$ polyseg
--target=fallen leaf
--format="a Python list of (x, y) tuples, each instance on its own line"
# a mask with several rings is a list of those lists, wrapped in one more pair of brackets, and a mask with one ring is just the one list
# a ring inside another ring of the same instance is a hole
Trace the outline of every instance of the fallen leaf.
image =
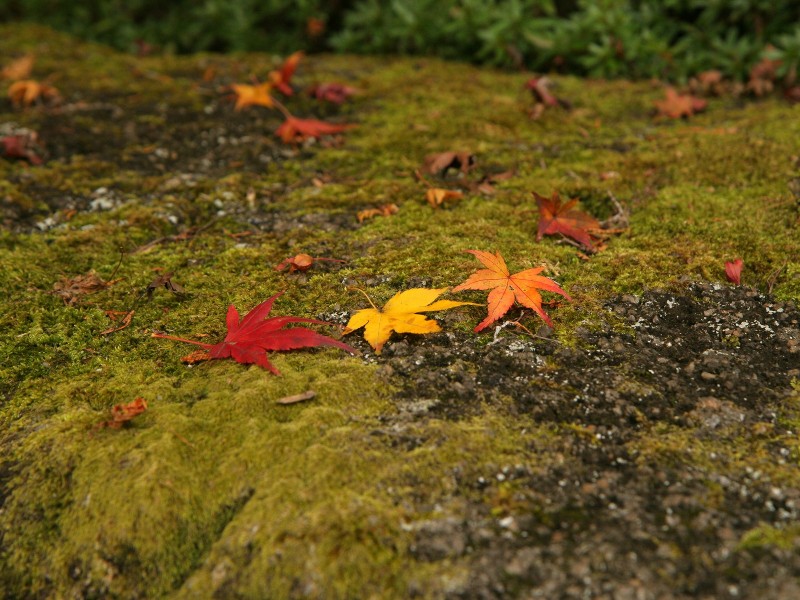
[(284, 292), (280, 292), (257, 306), (241, 319), (234, 305), (229, 305), (226, 321), (227, 334), (224, 340), (217, 344), (209, 344), (156, 332), (152, 333), (152, 337), (179, 341), (199, 346), (208, 352), (212, 359), (232, 358), (242, 364), (256, 364), (278, 375), (278, 371), (268, 360), (267, 351), (282, 351), (321, 346), (335, 346), (353, 354), (359, 354), (356, 350), (341, 342), (303, 327), (283, 328), (286, 324), (298, 322), (320, 324), (328, 324), (323, 321), (298, 317), (268, 317), (274, 301)]
[(53, 285), (53, 290), (51, 293), (60, 297), (66, 305), (72, 305), (81, 296), (103, 290), (117, 283), (120, 279), (105, 281), (101, 278), (93, 270), (88, 273), (71, 278), (63, 277)]
[(707, 101), (687, 94), (680, 95), (673, 87), (667, 87), (665, 94), (665, 99), (655, 103), (659, 116), (675, 119), (680, 118), (687, 118), (703, 110), (707, 107)]
[(261, 106), (269, 108), (273, 108), (275, 104), (273, 99), (269, 93), (272, 88), (272, 84), (267, 83), (253, 85), (241, 84), (232, 84), (230, 87), (236, 96), (236, 100), (234, 110), (238, 111), (249, 106)]
[(359, 310), (351, 316), (343, 335), (348, 334), (365, 326), (364, 338), (375, 350), (377, 355), (381, 353), (382, 348), (393, 332), (422, 334), (442, 331), (437, 322), (418, 313), (446, 310), (464, 305), (469, 305), (474, 303), (445, 300), (434, 301), (449, 288), (435, 289), (413, 288), (396, 294), (379, 310), (374, 304), (372, 308)]
[(305, 392), (297, 394), (284, 397), (277, 400), (276, 401), (277, 404), (286, 405), (294, 404), (312, 399), (316, 396), (316, 391), (310, 390)]
[(7, 136), (0, 138), (2, 145), (3, 152), (2, 156), (6, 158), (16, 158), (28, 160), (32, 165), (39, 165), (43, 164), (43, 160), (37, 152), (37, 136), (34, 132), (26, 135), (20, 134)]
[(27, 54), (12, 61), (0, 70), (0, 79), (6, 79), (14, 81), (28, 78), (32, 70), (35, 58), (33, 54)]
[(367, 219), (378, 216), (389, 216), (397, 213), (399, 209), (397, 205), (393, 203), (389, 204), (384, 204), (377, 208), (365, 209), (357, 213), (358, 222), (362, 222)]
[(577, 241), (587, 249), (591, 251), (594, 247), (588, 230), (600, 229), (601, 225), (595, 218), (573, 207), (579, 202), (573, 198), (562, 205), (558, 192), (554, 190), (551, 198), (546, 198), (533, 191), (539, 210), (539, 218), (537, 236), (537, 242), (545, 235), (562, 234)]
[(181, 357), (180, 361), (185, 364), (195, 364), (209, 360), (213, 359), (207, 350), (200, 349), (192, 352), (185, 356)]
[(291, 116), (287, 116), (285, 122), (274, 132), (286, 143), (301, 141), (307, 138), (318, 138), (324, 135), (331, 135), (339, 133), (356, 126), (351, 124), (335, 124), (313, 119), (301, 119)]
[(741, 285), (741, 273), (743, 266), (743, 261), (740, 257), (732, 261), (725, 261), (725, 270), (728, 281), (737, 285)]
[(295, 256), (286, 259), (276, 266), (275, 269), (279, 271), (283, 271), (288, 267), (290, 273), (296, 271), (306, 271), (317, 261), (322, 261), (337, 262), (341, 263), (345, 262), (344, 260), (324, 257), (312, 257), (309, 255), (304, 253), (300, 253)]
[(269, 74), (270, 81), (281, 93), (287, 96), (293, 95), (293, 90), (290, 84), (291, 80), (299, 62), (304, 55), (303, 51), (297, 51), (289, 56), (284, 62), (282, 66), (279, 70), (271, 71)]
[(131, 420), (138, 415), (144, 412), (148, 407), (147, 402), (143, 397), (139, 397), (128, 403), (114, 405), (111, 410), (111, 420), (101, 422), (96, 425), (95, 429), (106, 427), (114, 429), (120, 429), (123, 425)]
[[(99, 335), (108, 335), (127, 328), (131, 323), (136, 310), (131, 310), (123, 313), (125, 315), (123, 316), (119, 326), (109, 328), (99, 333)], [(106, 311), (107, 316), (116, 322), (117, 316), (121, 311)]]
[(464, 151), (460, 152), (451, 152), (446, 152), (427, 155), (424, 159), (422, 169), (425, 172), (434, 175), (445, 175), (450, 168), (458, 169), (462, 172), (466, 174), (475, 166), (476, 162), (474, 155), (469, 152)]
[(443, 203), (447, 201), (458, 200), (463, 198), (463, 192), (437, 188), (429, 188), (426, 193), (426, 199), (431, 206), (435, 208), (441, 207)]
[(12, 104), (16, 108), (23, 108), (31, 106), (34, 102), (39, 101), (55, 104), (59, 103), (61, 99), (60, 95), (57, 89), (45, 83), (41, 83), (34, 80), (21, 80), (11, 84), (8, 89), (8, 96)]
[(745, 87), (746, 90), (757, 96), (762, 96), (771, 93), (774, 88), (774, 83), (777, 76), (777, 71), (781, 64), (781, 60), (777, 59), (763, 58), (760, 62), (756, 64), (751, 68), (748, 81)]
[(346, 101), (349, 97), (358, 93), (358, 89), (336, 82), (317, 84), (309, 89), (309, 94), (318, 100), (326, 101), (337, 104), (341, 104)]
[(538, 274), (546, 267), (533, 268), (511, 275), (500, 252), (492, 253), (476, 250), (467, 250), (488, 268), (475, 272), (463, 283), (453, 288), (453, 292), (465, 290), (479, 290), (492, 289), (488, 296), (488, 316), (474, 328), (474, 332), (479, 332), (504, 315), (514, 303), (515, 299), (522, 305), (535, 311), (549, 326), (553, 326), (552, 321), (542, 308), (542, 297), (537, 290), (543, 290), (557, 293), (571, 301), (570, 296), (554, 281)]
[[(556, 96), (550, 91), (551, 81), (548, 77), (535, 77), (528, 80), (525, 84), (525, 88), (531, 91), (537, 103), (547, 106), (553, 107), (560, 106), (568, 110), (572, 107), (571, 103)], [(542, 111), (540, 109), (534, 117), (537, 118), (541, 115)]]
[(689, 87), (692, 92), (705, 95), (720, 96), (726, 91), (726, 86), (724, 81), (722, 72), (717, 70), (709, 70), (697, 74), (697, 75), (689, 80)]
[(176, 294), (184, 294), (186, 289), (171, 280), (174, 274), (175, 273), (170, 272), (159, 276), (149, 283), (146, 289), (146, 293), (149, 299), (152, 298), (153, 292), (158, 288), (163, 286), (167, 290)]
[(326, 28), (326, 23), (324, 20), (314, 17), (309, 17), (306, 22), (306, 32), (308, 36), (312, 38), (316, 38), (320, 36), (325, 32)]

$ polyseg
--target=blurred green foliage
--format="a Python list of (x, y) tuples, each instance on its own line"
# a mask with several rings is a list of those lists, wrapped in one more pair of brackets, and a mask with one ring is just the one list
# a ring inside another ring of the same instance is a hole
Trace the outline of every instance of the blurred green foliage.
[(258, 50), (285, 53), (299, 49), (382, 54), (386, 53), (421, 54), (502, 66), (522, 67), (539, 71), (562, 71), (599, 77), (654, 77), (681, 80), (703, 70), (717, 69), (733, 79), (745, 80), (749, 69), (764, 56), (783, 59), (782, 76), (794, 73), (800, 60), (800, 3), (795, 0), (327, 0), (216, 0), (159, 2), (155, 0), (0, 0), (0, 20), (33, 20), (129, 51), (140, 40), (173, 52)]

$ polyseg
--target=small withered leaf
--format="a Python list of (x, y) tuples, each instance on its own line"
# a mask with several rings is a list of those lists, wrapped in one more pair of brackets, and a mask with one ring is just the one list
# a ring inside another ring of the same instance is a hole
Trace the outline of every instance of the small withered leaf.
[(162, 286), (169, 291), (176, 294), (184, 294), (185, 290), (182, 286), (172, 281), (174, 273), (170, 272), (159, 276), (149, 283), (146, 289), (148, 300), (152, 298), (153, 292), (158, 288)]
[(466, 151), (456, 152), (451, 151), (427, 155), (424, 160), (422, 170), (427, 173), (433, 175), (445, 175), (450, 168), (457, 169), (466, 174), (476, 165), (476, 161), (475, 156), (471, 153)]

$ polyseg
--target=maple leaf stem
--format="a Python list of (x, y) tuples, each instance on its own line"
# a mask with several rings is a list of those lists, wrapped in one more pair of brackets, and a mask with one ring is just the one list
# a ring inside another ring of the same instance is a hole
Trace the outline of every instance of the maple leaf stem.
[(366, 298), (371, 306), (372, 306), (372, 308), (380, 312), (379, 310), (365, 291), (359, 288), (355, 287), (349, 287), (346, 289), (351, 290), (353, 290), (361, 292)]
[(294, 117), (288, 110), (281, 102), (274, 98), (272, 98), (274, 105), (287, 119)]
[(214, 344), (208, 344), (196, 341), (178, 337), (156, 332), (152, 332), (151, 337), (165, 339), (187, 343), (199, 346), (207, 349), (211, 348)]

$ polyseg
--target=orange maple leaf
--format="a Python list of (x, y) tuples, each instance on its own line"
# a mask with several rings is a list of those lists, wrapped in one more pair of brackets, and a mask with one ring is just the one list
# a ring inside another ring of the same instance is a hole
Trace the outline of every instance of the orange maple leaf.
[(476, 250), (466, 250), (487, 267), (474, 273), (463, 283), (455, 287), (452, 291), (493, 289), (488, 296), (488, 316), (474, 328), (474, 332), (479, 332), (504, 315), (514, 303), (515, 299), (522, 305), (535, 311), (548, 325), (552, 326), (552, 321), (542, 308), (542, 298), (537, 289), (557, 293), (572, 301), (570, 297), (556, 282), (539, 274), (545, 267), (531, 268), (511, 275), (503, 258), (499, 252), (493, 253)]
[(99, 423), (94, 427), (97, 429), (108, 427), (114, 429), (120, 429), (124, 424), (143, 412), (148, 408), (147, 402), (143, 397), (139, 397), (128, 403), (114, 405), (111, 410), (112, 419)]
[(687, 94), (681, 95), (674, 88), (670, 87), (665, 92), (666, 96), (664, 100), (654, 102), (659, 115), (670, 118), (675, 119), (683, 117), (689, 117), (696, 113), (705, 109), (707, 105), (707, 101)]
[(395, 214), (399, 211), (399, 207), (395, 203), (381, 205), (380, 207), (361, 210), (357, 214), (357, 221), (360, 223), (367, 219), (378, 216), (382, 216), (386, 217)]
[(428, 202), (432, 207), (437, 208), (443, 205), (447, 201), (459, 200), (463, 198), (463, 193), (459, 191), (450, 190), (439, 188), (429, 188), (426, 193), (426, 198)]
[(291, 80), (294, 73), (300, 60), (305, 54), (301, 51), (297, 51), (289, 56), (284, 62), (281, 68), (270, 72), (269, 77), (273, 85), (282, 93), (287, 96), (293, 95), (293, 90), (290, 85)]
[(342, 132), (355, 126), (351, 124), (336, 124), (314, 119), (301, 119), (287, 115), (285, 122), (274, 132), (286, 143), (303, 140), (307, 138), (318, 138), (324, 135), (330, 135)]
[(8, 96), (15, 108), (28, 107), (38, 100), (47, 101), (56, 104), (61, 100), (60, 94), (56, 88), (45, 83), (41, 83), (34, 80), (21, 80), (11, 84), (8, 89)]
[(258, 85), (236, 84), (229, 86), (236, 95), (235, 111), (238, 111), (246, 107), (257, 105), (272, 108), (276, 105), (269, 93), (272, 87), (271, 83), (256, 84)]
[(572, 199), (562, 204), (557, 191), (553, 191), (552, 197), (548, 198), (542, 196), (535, 192), (533, 194), (537, 202), (540, 215), (537, 234), (537, 242), (545, 235), (554, 235), (560, 233), (575, 240), (588, 249), (593, 249), (593, 244), (588, 230), (600, 229), (600, 224), (594, 217), (573, 207), (578, 203), (578, 199)]

